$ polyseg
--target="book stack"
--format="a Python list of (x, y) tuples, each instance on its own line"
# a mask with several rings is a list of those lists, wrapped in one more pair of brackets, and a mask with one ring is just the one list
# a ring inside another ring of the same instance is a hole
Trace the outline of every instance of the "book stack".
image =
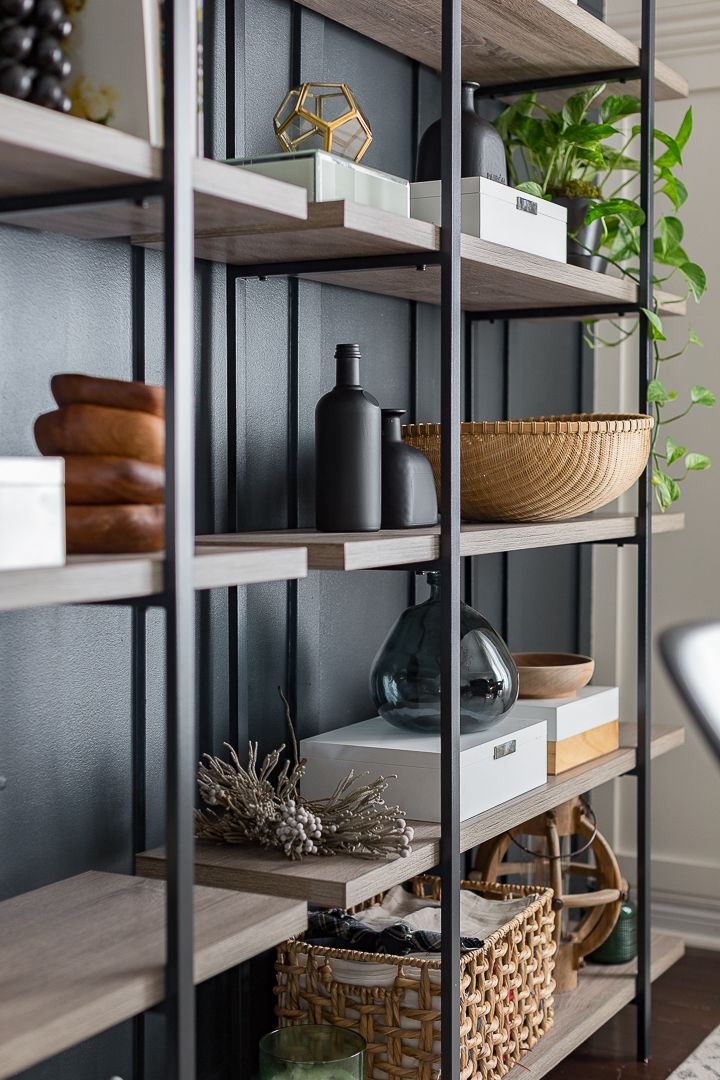
[(518, 720), (533, 719), (547, 721), (547, 770), (549, 775), (556, 775), (618, 749), (619, 745), (619, 692), (618, 687), (586, 686), (571, 697), (551, 699), (519, 699), (508, 715)]

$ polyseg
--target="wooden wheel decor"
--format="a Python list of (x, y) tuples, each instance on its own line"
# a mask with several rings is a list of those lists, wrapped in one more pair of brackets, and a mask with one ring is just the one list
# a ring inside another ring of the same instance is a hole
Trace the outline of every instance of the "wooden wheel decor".
[[(583, 966), (585, 956), (599, 947), (609, 936), (616, 924), (627, 888), (612, 849), (597, 827), (595, 817), (589, 805), (581, 798), (575, 798), (521, 825), (515, 835), (509, 832), (485, 842), (478, 849), (471, 878), (497, 882), (511, 875), (532, 875), (536, 883), (550, 885), (554, 891), (553, 906), (556, 912), (554, 938), (558, 946), (555, 968), (556, 990), (561, 993), (577, 988), (577, 970)], [(595, 888), (581, 893), (565, 892), (564, 881), (571, 875), (595, 881)], [(533, 857), (531, 862), (504, 861), (512, 842)], [(579, 838), (575, 848), (563, 854), (561, 842), (563, 838)], [(531, 849), (519, 837), (533, 838), (540, 842)], [(586, 851), (591, 857), (588, 863), (574, 861)], [(569, 913), (580, 911), (579, 919), (573, 921)]]

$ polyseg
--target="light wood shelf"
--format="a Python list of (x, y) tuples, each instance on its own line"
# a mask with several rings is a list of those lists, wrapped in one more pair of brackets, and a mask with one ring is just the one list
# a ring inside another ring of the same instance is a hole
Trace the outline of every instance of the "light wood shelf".
[[(229, 889), (254, 890), (329, 906), (349, 907), (436, 866), (439, 860), (439, 825), (413, 822), (416, 832), (410, 857), (387, 860), (366, 860), (343, 856), (293, 862), (278, 854), (253, 847), (197, 843), (195, 859), (197, 883)], [(622, 725), (622, 748), (587, 764), (549, 778), (546, 784), (461, 823), (461, 849), (465, 851), (567, 800), (629, 772), (635, 767), (637, 758), (633, 725)], [(684, 743), (684, 728), (655, 729), (652, 744), (653, 758), (667, 753)], [(136, 872), (152, 877), (164, 877), (166, 862), (163, 847), (137, 855)], [(392, 799), (392, 787), (387, 796)]]
[[(439, 251), (439, 227), (430, 223), (344, 201), (309, 203), (307, 220), (256, 227), (249, 223), (196, 231), (195, 257), (224, 263), (247, 266), (328, 259), (430, 252)], [(600, 304), (631, 304), (637, 301), (637, 287), (627, 279), (601, 274), (463, 234), (461, 245), (462, 309), (477, 312), (485, 311), (572, 307), (580, 308)], [(306, 273), (298, 276), (319, 282), (432, 304), (440, 303), (440, 266), (424, 264), (418, 257), (418, 266)], [(664, 293), (659, 308), (665, 315), (684, 314), (685, 304)], [(161, 250), (164, 237), (159, 233), (133, 236), (134, 244)]]
[[(464, 0), (462, 14), (462, 74), (464, 79), (478, 82), (485, 87), (536, 77), (554, 77), (636, 66), (639, 62), (639, 49), (612, 28), (568, 0)], [(436, 0), (393, 0), (380, 4), (375, 0), (300, 0), (303, 5), (364, 35), (437, 70), (441, 67), (441, 9)], [(656, 63), (657, 99), (686, 98), (689, 88), (684, 78), (660, 62)], [(629, 92), (626, 85), (619, 92)]]
[[(549, 1072), (574, 1050), (635, 998), (637, 962), (621, 965), (606, 965), (588, 964), (580, 973), (576, 991), (555, 995), (555, 1024), (531, 1052), (507, 1074), (507, 1080), (537, 1080)], [(651, 978), (655, 981), (684, 955), (685, 947), (682, 939), (653, 930), (651, 938)]]
[[(141, 139), (116, 130), (0, 95), (0, 156), (3, 166), (0, 176), (0, 196), (25, 195), (77, 189), (90, 189), (161, 179), (161, 151)], [(221, 227), (262, 227), (272, 223), (287, 224), (307, 217), (307, 197), (304, 189), (208, 159), (193, 160), (196, 226), (199, 231)], [(28, 213), (2, 216), (1, 222), (91, 239), (162, 230), (162, 204), (160, 198), (152, 198), (137, 206), (133, 202), (96, 204), (38, 210)]]
[[(349, 571), (421, 563), (439, 558), (440, 528), (430, 528), (342, 534), (320, 533), (314, 530), (299, 530), (205, 536), (199, 538), (204, 545), (246, 544), (269, 546), (296, 543), (308, 549), (308, 569)], [(466, 524), (462, 525), (460, 551), (463, 557), (571, 544), (631, 539), (637, 535), (637, 518), (630, 513), (599, 513), (568, 521), (525, 524)], [(684, 513), (653, 515), (653, 532), (658, 535), (684, 529)]]
[[(246, 265), (364, 256), (433, 252), (439, 251), (439, 228), (431, 224), (342, 201), (309, 205), (304, 189), (206, 158), (194, 160), (196, 256), (207, 260)], [(0, 197), (79, 189), (158, 180), (161, 175), (161, 151), (134, 136), (0, 95), (0, 153), (3, 159)], [(633, 304), (637, 298), (636, 286), (625, 279), (595, 273), (464, 235), (462, 239), (462, 305), (468, 311), (575, 308), (599, 304)], [(2, 222), (89, 239), (130, 236), (136, 244), (155, 249), (163, 247), (161, 199), (152, 197), (139, 202), (116, 202), (55, 207), (3, 215)], [(414, 267), (306, 274), (309, 279), (369, 292), (435, 304), (440, 300), (440, 270), (437, 265)], [(685, 304), (667, 296), (659, 307), (663, 315), (684, 314)], [(567, 0), (552, 0), (573, 7)]]
[[(0, 572), (0, 611), (56, 604), (100, 602), (157, 595), (163, 591), (164, 569), (164, 554), (158, 553), (153, 555), (87, 556), (69, 556), (65, 565), (57, 567)], [(289, 547), (222, 544), (213, 546), (198, 543), (194, 565), (194, 587), (199, 590), (221, 587), (300, 578), (307, 575), (307, 555), (305, 547)]]
[[(159, 1003), (164, 998), (165, 928), (165, 888), (162, 882), (123, 875), (89, 872), (0, 903), (0, 920), (3, 930), (0, 948), (0, 1080), (18, 1073)], [(196, 887), (194, 891), (194, 980), (197, 984), (271, 947), (307, 927), (306, 905), (297, 901)]]

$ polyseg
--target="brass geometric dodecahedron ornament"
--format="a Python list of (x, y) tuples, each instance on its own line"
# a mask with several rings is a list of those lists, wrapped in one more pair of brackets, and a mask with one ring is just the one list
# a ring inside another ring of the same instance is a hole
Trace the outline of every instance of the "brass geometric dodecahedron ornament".
[(319, 149), (341, 155), (357, 162), (361, 159), (373, 139), (369, 123), (362, 113), (352, 91), (344, 83), (304, 83), (299, 87), (290, 90), (277, 111), (273, 120), (276, 137), (285, 152), (293, 152), (303, 149)]

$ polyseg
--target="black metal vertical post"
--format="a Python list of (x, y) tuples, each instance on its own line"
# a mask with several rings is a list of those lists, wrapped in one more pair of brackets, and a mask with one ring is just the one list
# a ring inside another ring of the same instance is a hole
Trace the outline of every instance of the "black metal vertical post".
[[(146, 809), (146, 733), (147, 677), (147, 611), (144, 606), (136, 605), (131, 608), (132, 734), (132, 827), (133, 857), (147, 848)], [(132, 298), (132, 355), (133, 379), (144, 382), (146, 378), (145, 321), (145, 249), (138, 246), (131, 248)], [(145, 1017), (143, 1013), (133, 1020), (133, 1080), (143, 1080), (145, 1073)]]
[[(651, 717), (650, 705), (651, 679), (651, 542), (652, 530), (651, 461), (639, 483), (637, 591), (638, 615), (637, 692), (638, 759), (637, 766), (637, 864), (639, 916), (637, 1006), (637, 1053), (640, 1060), (648, 1061), (651, 1053), (651, 959), (650, 952), (651, 930), (651, 763), (650, 759)], [(642, 307), (653, 308), (653, 235), (655, 55), (655, 0), (642, 0), (641, 74), (641, 204), (647, 218), (641, 236), (639, 301)], [(653, 372), (653, 346), (647, 320), (640, 315), (639, 408), (646, 411), (648, 384)]]
[(460, 868), (459, 769), (460, 705), (459, 694), (460, 516), (461, 318), (460, 311), (460, 112), (461, 0), (442, 0), (442, 216), (441, 241), (441, 526), (440, 553), (442, 590), (441, 597), (441, 779), (442, 983), (441, 996), (442, 1018), (442, 1073), (444, 1080), (456, 1080), (459, 1074), (460, 1056), (460, 939), (459, 894)]
[(163, 5), (165, 18), (163, 179), (164, 183), (166, 408), (166, 748), (167, 760), (166, 821), (168, 862), (166, 998), (167, 1050), (165, 1075), (173, 1080), (195, 1080), (195, 1029), (193, 968), (193, 828), (195, 737), (194, 623), (195, 607), (193, 583), (194, 525), (193, 344), (194, 220), (191, 163), (194, 150), (193, 80), (194, 0), (173, 0)]

